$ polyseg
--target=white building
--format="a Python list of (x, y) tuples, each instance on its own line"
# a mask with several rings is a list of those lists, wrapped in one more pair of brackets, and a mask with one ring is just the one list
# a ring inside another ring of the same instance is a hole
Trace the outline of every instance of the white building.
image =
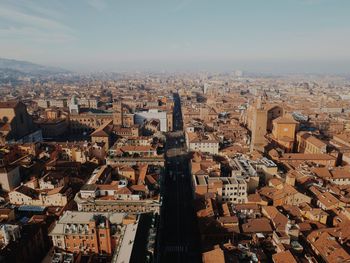
[(150, 109), (147, 111), (143, 111), (135, 112), (134, 117), (134, 123), (137, 124), (141, 125), (146, 121), (144, 120), (158, 119), (160, 122), (160, 131), (166, 132), (167, 130), (168, 132), (167, 123), (167, 112), (165, 111), (160, 111), (157, 109)]
[(219, 150), (219, 142), (214, 136), (210, 135), (202, 136), (198, 136), (198, 134), (191, 132), (187, 132), (185, 133), (186, 137), (186, 141), (187, 147), (189, 151), (199, 151), (204, 153), (217, 154), (218, 154)]
[(208, 193), (216, 193), (218, 200), (225, 202), (230, 202), (236, 204), (244, 203), (247, 202), (247, 184), (244, 178), (239, 176), (235, 177), (210, 177), (207, 175), (193, 175), (194, 189), (196, 194), (202, 195)]
[[(223, 182), (222, 189), (222, 201), (230, 202), (235, 203), (245, 203), (247, 200), (247, 185), (246, 181), (242, 178), (237, 177), (235, 178), (230, 178), (220, 177), (222, 178), (218, 178)], [(216, 179), (214, 178), (209, 178), (212, 179)]]
[(70, 114), (79, 114), (79, 106), (77, 98), (74, 95), (71, 99), (69, 106), (69, 110)]

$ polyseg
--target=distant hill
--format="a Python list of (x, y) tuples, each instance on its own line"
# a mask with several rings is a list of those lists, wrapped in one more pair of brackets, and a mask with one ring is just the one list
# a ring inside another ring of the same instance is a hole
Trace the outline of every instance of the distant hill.
[(45, 75), (58, 74), (69, 73), (69, 71), (59, 68), (41, 65), (25, 61), (22, 61), (11, 59), (0, 58), (0, 72), (5, 73), (3, 72), (10, 73), (10, 72), (18, 74), (19, 76), (22, 72), (23, 75), (35, 75), (33, 76)]

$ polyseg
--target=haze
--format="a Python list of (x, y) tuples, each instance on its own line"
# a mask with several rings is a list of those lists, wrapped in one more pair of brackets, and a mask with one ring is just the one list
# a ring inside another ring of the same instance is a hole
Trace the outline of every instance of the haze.
[(95, 71), (164, 70), (168, 71), (201, 70), (224, 70), (240, 69), (254, 72), (277, 73), (347, 73), (350, 69), (350, 18), (349, 14), (350, 2), (345, 0), (289, 0), (211, 1), (207, 0), (149, 1), (112, 1), (104, 0), (72, 1), (21, 1), (5, 0), (0, 2), (0, 57), (12, 58), (79, 71)]

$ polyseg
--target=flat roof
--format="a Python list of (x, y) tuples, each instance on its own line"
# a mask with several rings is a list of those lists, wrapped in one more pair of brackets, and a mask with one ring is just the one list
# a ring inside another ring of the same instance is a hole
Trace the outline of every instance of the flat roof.
[(121, 263), (125, 263), (130, 262), (132, 252), (138, 227), (139, 220), (137, 220), (134, 224), (130, 224), (126, 225), (126, 229), (123, 236), (122, 242), (120, 246), (116, 261), (113, 260), (112, 262)]
[(79, 223), (83, 224), (88, 223), (96, 215), (101, 215), (105, 216), (109, 219), (111, 223), (121, 224), (124, 217), (125, 217), (125, 213), (110, 213), (90, 212), (86, 212), (70, 211), (66, 211), (60, 219), (59, 218), (58, 224), (69, 224), (74, 223), (79, 224)]

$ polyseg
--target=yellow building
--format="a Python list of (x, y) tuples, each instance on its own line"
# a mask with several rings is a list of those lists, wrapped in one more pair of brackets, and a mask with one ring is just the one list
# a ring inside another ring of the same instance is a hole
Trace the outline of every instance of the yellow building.
[(288, 152), (292, 151), (294, 144), (295, 138), (295, 134), (298, 122), (291, 118), (285, 117), (280, 117), (273, 120), (273, 122), (272, 139), (278, 143), (281, 146)]
[(327, 144), (320, 140), (314, 136), (306, 132), (302, 131), (297, 133), (297, 138), (298, 152), (305, 153), (319, 154), (326, 153), (327, 151)]

